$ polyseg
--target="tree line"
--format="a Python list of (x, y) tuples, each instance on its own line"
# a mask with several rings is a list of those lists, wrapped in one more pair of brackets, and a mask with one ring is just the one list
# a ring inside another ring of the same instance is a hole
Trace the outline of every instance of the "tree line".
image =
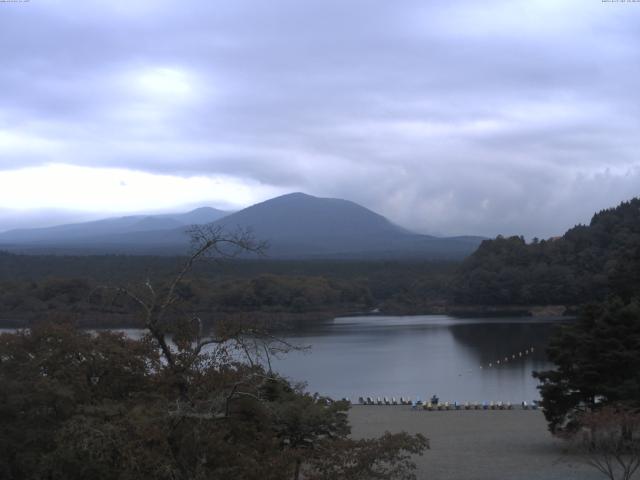
[[(370, 292), (362, 283), (328, 279), (323, 277), (296, 277), (264, 274), (250, 279), (209, 280), (195, 278), (181, 283), (177, 292), (186, 307), (208, 319), (220, 314), (230, 314), (248, 312), (303, 314), (325, 312), (329, 314), (370, 309), (373, 302)], [(108, 284), (89, 279), (66, 278), (50, 278), (38, 281), (0, 282), (0, 317), (15, 321), (19, 325), (44, 316), (71, 314), (84, 326), (113, 326), (130, 322), (131, 300), (102, 290), (101, 286)]]
[[(423, 313), (447, 301), (447, 285), (456, 267), (455, 263), (380, 261), (337, 261), (333, 262), (252, 260), (227, 259), (214, 264), (207, 262), (194, 265), (192, 276), (180, 284), (180, 292), (186, 305), (206, 319), (251, 313), (263, 317), (277, 317), (300, 321), (328, 318), (333, 315), (366, 312), (377, 308), (388, 313)], [(166, 281), (185, 258), (175, 257), (131, 257), (109, 256), (81, 257), (31, 256), (0, 253), (0, 320), (6, 325), (25, 325), (31, 320), (62, 313), (74, 315), (84, 326), (126, 326), (132, 322), (127, 299), (107, 296), (98, 288), (103, 284), (141, 284), (147, 276)]]

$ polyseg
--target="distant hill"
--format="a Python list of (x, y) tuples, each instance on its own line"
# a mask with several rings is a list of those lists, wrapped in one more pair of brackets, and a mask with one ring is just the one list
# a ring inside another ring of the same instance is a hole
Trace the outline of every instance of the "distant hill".
[(608, 295), (615, 295), (625, 299), (640, 295), (640, 198), (635, 198), (614, 208), (604, 210), (594, 215), (589, 225), (579, 225), (569, 230), (561, 237), (527, 243), (522, 237), (499, 238), (484, 241), (475, 252), (463, 262), (453, 286), (456, 303), (481, 304), (577, 304), (594, 300), (602, 300)]
[(186, 213), (154, 215), (140, 215), (111, 218), (88, 222), (62, 225), (44, 228), (24, 229), (11, 230), (0, 234), (0, 244), (19, 244), (24, 245), (31, 244), (62, 245), (72, 243), (76, 243), (80, 240), (89, 239), (96, 240), (101, 237), (143, 232), (178, 229), (193, 224), (204, 224), (213, 222), (230, 213), (209, 207), (203, 207)]
[(384, 217), (348, 200), (315, 197), (301, 193), (293, 193), (269, 200), (225, 216), (223, 212), (201, 209), (179, 216), (128, 217), (44, 229), (15, 231), (0, 234), (0, 248), (20, 252), (94, 253), (173, 254), (186, 252), (188, 241), (185, 225), (194, 224), (213, 223), (231, 231), (241, 228), (250, 228), (257, 239), (267, 241), (270, 246), (266, 254), (273, 258), (404, 258), (459, 259), (471, 253), (481, 241), (481, 237), (463, 237), (441, 238), (413, 233), (392, 223)]

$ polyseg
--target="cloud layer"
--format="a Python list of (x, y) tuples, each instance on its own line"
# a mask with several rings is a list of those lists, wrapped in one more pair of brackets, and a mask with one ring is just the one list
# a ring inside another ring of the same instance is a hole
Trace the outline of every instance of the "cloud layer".
[[(21, 185), (21, 195), (0, 194), (0, 209), (27, 210), (51, 208), (123, 211), (207, 203), (238, 206), (292, 190), (355, 200), (412, 229), (433, 233), (554, 235), (601, 209), (640, 193), (640, 100), (637, 85), (640, 74), (640, 4), (545, 0), (458, 2), (331, 0), (301, 2), (293, 0), (214, 2), (204, 1), (68, 2), (40, 0), (36, 2), (0, 4), (0, 138), (0, 191)], [(147, 176), (146, 187), (125, 189), (116, 195), (105, 183)], [(39, 184), (37, 193), (29, 194), (29, 179), (50, 174), (51, 185)], [(73, 173), (60, 177), (61, 167)]]

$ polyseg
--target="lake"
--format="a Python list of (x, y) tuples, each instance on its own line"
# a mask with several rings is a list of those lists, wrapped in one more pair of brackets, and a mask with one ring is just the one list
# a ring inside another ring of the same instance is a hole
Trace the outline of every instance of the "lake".
[[(280, 331), (279, 336), (293, 344), (310, 347), (306, 352), (295, 351), (272, 360), (273, 369), (294, 381), (306, 381), (310, 391), (337, 398), (348, 397), (355, 401), (360, 396), (403, 396), (427, 398), (436, 393), (442, 401), (475, 402), (491, 401), (516, 402), (538, 399), (537, 382), (531, 375), (533, 370), (543, 370), (552, 367), (544, 354), (553, 326), (568, 319), (519, 317), (503, 318), (461, 319), (438, 315), (419, 316), (364, 316), (340, 318), (325, 322), (311, 324), (293, 331)], [(125, 330), (133, 338), (141, 336), (140, 330)]]
[(355, 401), (360, 396), (420, 396), (423, 400), (436, 393), (442, 401), (503, 401), (518, 402), (538, 399), (537, 382), (531, 375), (533, 370), (542, 370), (553, 367), (546, 358), (545, 351), (552, 329), (562, 319), (554, 318), (528, 318), (458, 319), (446, 316), (368, 316), (340, 318), (285, 335), (287, 339), (299, 345), (311, 345), (310, 352), (293, 352), (273, 362), (274, 369), (294, 380), (306, 380), (309, 390), (339, 398), (348, 397)]

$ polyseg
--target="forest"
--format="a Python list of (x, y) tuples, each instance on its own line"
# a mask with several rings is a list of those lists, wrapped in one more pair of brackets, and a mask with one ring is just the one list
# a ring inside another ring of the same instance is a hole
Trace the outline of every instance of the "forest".
[[(259, 259), (248, 260), (228, 259), (223, 261), (206, 261), (194, 266), (193, 274), (181, 287), (180, 292), (187, 307), (205, 318), (251, 313), (265, 318), (301, 321), (325, 318), (341, 314), (364, 313), (377, 308), (386, 312), (418, 312), (431, 310), (445, 304), (447, 299), (447, 285), (458, 264), (452, 262), (364, 261), (294, 261)], [(85, 257), (30, 256), (0, 253), (0, 323), (9, 326), (23, 325), (33, 320), (62, 313), (74, 315), (82, 325), (105, 326), (127, 325), (133, 322), (126, 300), (104, 295), (104, 285), (111, 287), (140, 284), (150, 280), (159, 284), (167, 280), (184, 259), (180, 257), (89, 256)]]

